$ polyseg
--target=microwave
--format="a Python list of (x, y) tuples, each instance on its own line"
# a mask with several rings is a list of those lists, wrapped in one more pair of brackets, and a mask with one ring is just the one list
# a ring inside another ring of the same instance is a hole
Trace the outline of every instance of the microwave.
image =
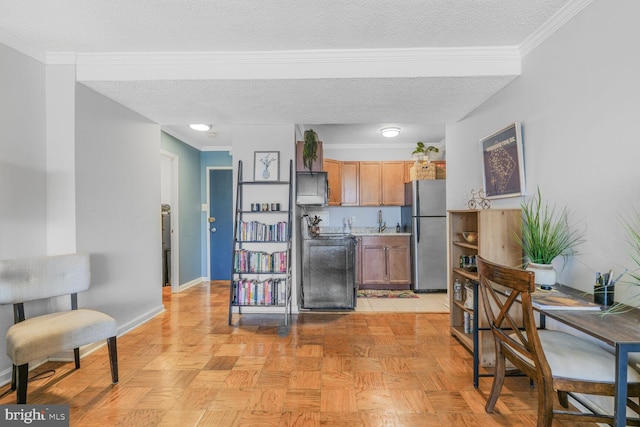
[(328, 206), (328, 179), (327, 172), (318, 171), (320, 172), (297, 172), (296, 177), (296, 204), (302, 206)]

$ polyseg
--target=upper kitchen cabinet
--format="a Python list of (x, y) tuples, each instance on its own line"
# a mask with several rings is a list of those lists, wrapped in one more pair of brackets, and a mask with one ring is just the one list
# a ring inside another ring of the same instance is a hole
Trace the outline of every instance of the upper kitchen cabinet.
[(342, 162), (330, 159), (324, 159), (323, 164), (323, 170), (327, 172), (328, 178), (329, 195), (328, 202), (329, 206), (342, 206)]
[(389, 206), (400, 206), (404, 204), (404, 186), (405, 168), (404, 161), (386, 161), (381, 163), (382, 172), (381, 181), (382, 205)]
[(359, 183), (360, 190), (359, 193), (360, 199), (359, 206), (400, 206), (404, 204), (405, 161), (385, 161), (383, 162), (360, 162)]
[[(304, 166), (303, 157), (303, 153), (304, 141), (296, 141), (296, 171), (300, 172), (304, 171), (309, 172), (309, 169)], [(323, 171), (323, 151), (322, 142), (318, 142), (317, 156), (316, 160), (312, 164), (312, 171)]]
[(359, 206), (359, 166), (360, 162), (356, 161), (343, 161), (341, 166), (342, 182), (342, 206)]
[(359, 169), (359, 206), (378, 206), (382, 205), (381, 183), (382, 181), (382, 169), (381, 162), (360, 162)]

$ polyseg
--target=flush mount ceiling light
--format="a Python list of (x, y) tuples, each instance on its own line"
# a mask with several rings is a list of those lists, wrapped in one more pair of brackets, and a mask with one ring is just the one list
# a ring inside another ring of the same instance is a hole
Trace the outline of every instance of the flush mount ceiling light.
[(203, 131), (201, 132), (207, 131), (211, 129), (211, 125), (203, 124), (189, 124), (190, 128), (197, 131)]
[(400, 128), (396, 127), (385, 127), (387, 128), (382, 128), (380, 131), (383, 136), (389, 138), (395, 137), (399, 135), (401, 130)]

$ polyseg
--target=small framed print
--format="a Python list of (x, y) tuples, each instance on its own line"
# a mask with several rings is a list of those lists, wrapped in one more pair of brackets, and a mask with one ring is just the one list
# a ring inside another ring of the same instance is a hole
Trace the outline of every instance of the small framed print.
[(279, 151), (256, 151), (254, 154), (254, 181), (279, 181)]
[(521, 127), (519, 122), (515, 122), (480, 141), (483, 160), (483, 181), (486, 198), (490, 199), (521, 196), (525, 194), (525, 175)]

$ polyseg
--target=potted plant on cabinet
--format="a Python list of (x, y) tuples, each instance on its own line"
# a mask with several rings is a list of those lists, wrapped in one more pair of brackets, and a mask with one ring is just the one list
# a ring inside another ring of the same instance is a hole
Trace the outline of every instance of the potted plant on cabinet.
[(304, 132), (303, 160), (304, 166), (312, 173), (313, 162), (317, 159), (318, 141), (318, 135), (313, 129), (309, 129)]
[(417, 161), (415, 162), (423, 161), (428, 164), (428, 153), (432, 151), (438, 154), (439, 150), (437, 147), (430, 145), (432, 146), (425, 147), (425, 144), (422, 142), (417, 142), (416, 148), (412, 153), (412, 157)]
[(582, 231), (574, 229), (569, 222), (567, 208), (558, 210), (547, 202), (542, 201), (540, 189), (538, 188), (537, 194), (532, 198), (521, 205), (522, 211), (522, 237), (516, 235), (515, 238), (522, 247), (527, 269), (535, 272), (535, 283), (545, 288), (553, 286), (556, 282), (556, 272), (551, 262), (558, 256), (567, 257), (575, 253), (574, 247), (584, 242)]

